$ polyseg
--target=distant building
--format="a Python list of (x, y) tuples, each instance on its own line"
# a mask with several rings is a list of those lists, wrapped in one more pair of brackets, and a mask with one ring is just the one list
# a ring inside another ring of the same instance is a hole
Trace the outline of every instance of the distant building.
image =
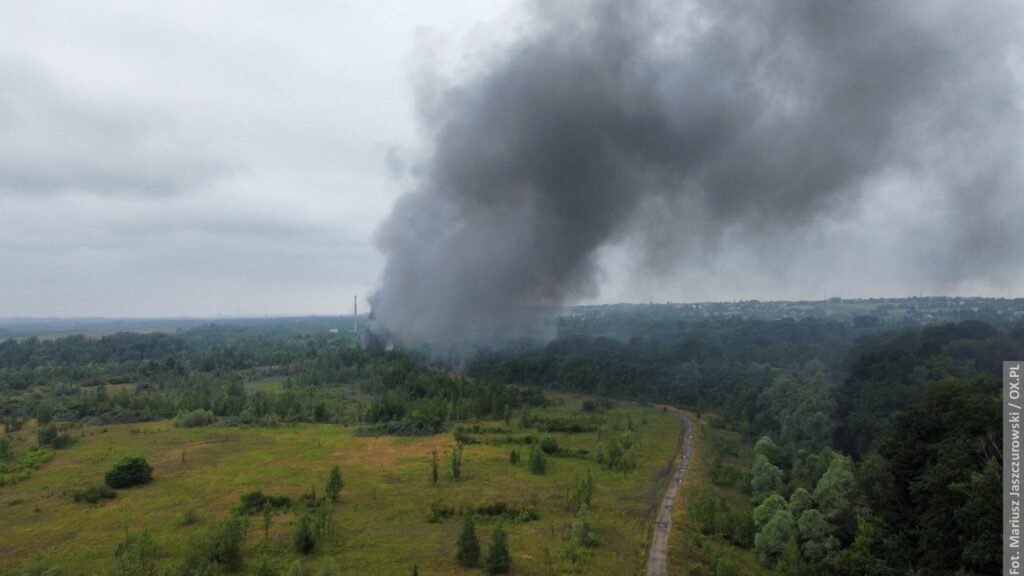
[(331, 328), (333, 329), (329, 329), (329, 333), (333, 334), (337, 334), (339, 333), (339, 329), (335, 328)]

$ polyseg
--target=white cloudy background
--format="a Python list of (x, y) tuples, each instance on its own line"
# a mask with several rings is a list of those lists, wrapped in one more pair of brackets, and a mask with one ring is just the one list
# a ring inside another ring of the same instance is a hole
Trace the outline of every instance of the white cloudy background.
[[(348, 311), (353, 293), (364, 297), (375, 289), (383, 262), (373, 235), (400, 193), (411, 189), (430, 140), (418, 129), (416, 85), (424, 69), (458, 78), (483, 60), (478, 57), (517, 29), (520, 9), (515, 2), (389, 0), (376, 2), (6, 2), (0, 9), (0, 316), (109, 316), (327, 314)], [(639, 238), (621, 238), (603, 250), (603, 284), (594, 300), (711, 300), (931, 294), (1024, 296), (1022, 266), (944, 277), (928, 261), (937, 251), (935, 230), (956, 212), (916, 191), (888, 182), (889, 189), (866, 194), (860, 203), (796, 234), (780, 234), (778, 245), (725, 240), (704, 260), (693, 253), (655, 273), (634, 254)], [(983, 246), (987, 262), (1021, 255), (1020, 246)], [(1022, 214), (1020, 197), (1000, 199), (1011, 213)]]
[(8, 2), (0, 10), (0, 316), (332, 313), (350, 309), (351, 294), (367, 294), (372, 288), (382, 261), (373, 244), (373, 231), (409, 178), (400, 176), (417, 158), (418, 139), (412, 75), (421, 59), (453, 46), (470, 47), (503, 28), (510, 10), (500, 5), (451, 1), (424, 3), (409, 1), (363, 2), (196, 2), (192, 3), (68, 2)]

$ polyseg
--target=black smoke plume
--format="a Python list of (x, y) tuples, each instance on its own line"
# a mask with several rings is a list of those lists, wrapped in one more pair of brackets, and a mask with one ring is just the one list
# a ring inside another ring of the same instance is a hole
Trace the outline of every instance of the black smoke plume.
[[(954, 248), (966, 251), (978, 243), (1017, 242), (989, 207), (1013, 199), (1024, 190), (1021, 165), (1022, 2), (966, 2), (774, 0), (770, 2), (717, 0), (693, 1), (596, 0), (534, 3), (521, 35), (471, 77), (454, 86), (425, 85), (423, 119), (435, 143), (429, 167), (415, 190), (401, 198), (379, 232), (379, 243), (388, 260), (373, 304), (374, 328), (400, 340), (445, 343), (490, 341), (529, 332), (551, 307), (595, 294), (600, 280), (597, 250), (627, 234), (647, 236), (654, 265), (675, 266), (694, 250), (714, 251), (717, 236), (727, 229), (752, 241), (804, 227), (822, 216), (839, 217), (873, 187), (892, 178), (907, 181), (971, 212), (948, 220)], [(936, 256), (936, 264), (956, 275), (973, 271), (957, 257)]]

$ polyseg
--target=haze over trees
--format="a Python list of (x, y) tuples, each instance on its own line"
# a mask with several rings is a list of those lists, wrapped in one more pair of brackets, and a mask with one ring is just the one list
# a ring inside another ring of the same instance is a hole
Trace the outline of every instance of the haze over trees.
[[(706, 495), (697, 494), (690, 511), (701, 528), (738, 546), (752, 548), (762, 564), (781, 574), (902, 574), (914, 569), (928, 574), (988, 574), (999, 570), (1001, 447), (999, 400), (1002, 359), (1024, 356), (1024, 325), (1019, 321), (991, 323), (971, 321), (887, 330), (884, 323), (811, 319), (767, 321), (726, 318), (680, 321), (671, 310), (655, 307), (634, 316), (612, 311), (599, 323), (588, 317), (565, 317), (562, 327), (572, 334), (545, 345), (482, 354), (470, 368), (470, 374), (515, 383), (680, 405), (700, 413), (715, 412), (714, 426), (737, 431), (754, 449), (745, 485), (753, 504), (751, 534), (725, 505)], [(610, 443), (598, 460), (607, 462), (621, 449)], [(721, 482), (736, 482), (718, 463)], [(602, 336), (611, 327), (618, 337)]]

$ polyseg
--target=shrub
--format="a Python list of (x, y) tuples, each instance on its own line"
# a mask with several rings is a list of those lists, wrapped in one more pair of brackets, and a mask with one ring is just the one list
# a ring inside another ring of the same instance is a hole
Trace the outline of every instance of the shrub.
[(294, 560), (289, 568), (285, 576), (309, 576), (309, 573), (300, 560)]
[(571, 528), (571, 544), (576, 547), (585, 548), (596, 546), (597, 542), (593, 532), (589, 517), (589, 507), (584, 504), (580, 508), (574, 521)]
[(183, 515), (179, 522), (179, 525), (184, 527), (194, 525), (202, 522), (202, 516), (199, 512), (194, 509), (188, 509)]
[(65, 433), (59, 433), (57, 427), (52, 422), (39, 428), (37, 432), (37, 439), (40, 446), (45, 446), (60, 449), (65, 448), (73, 444), (74, 440), (71, 436)]
[(581, 505), (585, 505), (590, 506), (593, 498), (596, 487), (593, 476), (588, 468), (585, 475), (581, 476), (577, 475), (574, 488), (570, 499), (570, 503), (573, 509), (578, 510)]
[(427, 522), (432, 523), (438, 523), (445, 519), (455, 516), (456, 511), (453, 507), (444, 505), (439, 502), (435, 502), (431, 504), (431, 508), (427, 518)]
[(546, 473), (547, 465), (543, 450), (539, 449), (537, 445), (533, 445), (531, 449), (529, 465), (529, 469), (532, 474), (539, 475)]
[(256, 564), (254, 572), (256, 576), (277, 576), (277, 571), (275, 570), (273, 565), (266, 556), (261, 556), (259, 560)]
[(108, 486), (112, 488), (125, 488), (148, 483), (152, 481), (152, 468), (144, 458), (140, 457), (125, 457), (120, 461), (106, 474), (105, 481)]
[(222, 571), (233, 572), (240, 570), (242, 566), (242, 545), (244, 538), (242, 522), (238, 516), (232, 515), (223, 521), (212, 526), (205, 533), (192, 536), (180, 570), (181, 574), (191, 576), (218, 576)]
[(486, 567), (489, 574), (503, 574), (508, 573), (511, 564), (511, 560), (507, 544), (507, 535), (500, 522), (496, 526), (492, 537), (492, 541), (486, 561)]
[(291, 507), (291, 500), (288, 496), (270, 495), (266, 495), (259, 491), (252, 491), (241, 496), (238, 510), (240, 514), (249, 515), (261, 514), (266, 506), (275, 509), (285, 509)]
[(215, 421), (215, 417), (211, 411), (202, 409), (197, 409), (189, 412), (179, 411), (177, 415), (173, 418), (172, 423), (174, 426), (188, 428), (209, 425)]
[(549, 435), (544, 435), (540, 442), (540, 446), (544, 453), (549, 454), (555, 454), (558, 450), (558, 444), (557, 439)]
[(337, 576), (339, 573), (339, 568), (333, 558), (328, 557), (322, 560), (318, 570), (315, 576)]
[(83, 503), (96, 504), (103, 500), (109, 500), (117, 497), (116, 491), (105, 485), (91, 487), (86, 489), (76, 491), (72, 494), (73, 500), (77, 503)]
[(305, 555), (312, 554), (315, 549), (317, 542), (317, 536), (314, 530), (308, 514), (303, 512), (299, 517), (295, 532), (293, 536), (293, 545), (296, 552)]
[(109, 572), (109, 576), (156, 576), (156, 559), (158, 552), (158, 546), (149, 533), (144, 531), (141, 535), (126, 533), (124, 541), (119, 544), (115, 552), (115, 563)]
[(236, 516), (231, 516), (223, 522), (212, 528), (208, 536), (206, 554), (207, 560), (220, 566), (224, 569), (231, 572), (239, 570), (242, 565), (242, 555), (241, 546), (244, 539), (242, 521)]
[(457, 541), (457, 559), (460, 565), (464, 567), (473, 567), (478, 564), (480, 555), (480, 546), (475, 531), (475, 525), (472, 516), (467, 514), (464, 521), (464, 524)]
[(318, 508), (323, 502), (324, 498), (317, 495), (315, 487), (311, 487), (310, 491), (299, 496), (297, 500), (298, 504), (310, 510)]
[(330, 471), (325, 491), (331, 502), (337, 502), (342, 488), (343, 488), (344, 484), (339, 466), (335, 465)]

